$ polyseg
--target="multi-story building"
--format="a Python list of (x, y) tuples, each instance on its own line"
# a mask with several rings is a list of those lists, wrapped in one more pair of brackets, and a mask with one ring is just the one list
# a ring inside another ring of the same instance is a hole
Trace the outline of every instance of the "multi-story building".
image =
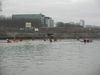
[(49, 27), (54, 27), (54, 20), (51, 20), (53, 19), (49, 17), (45, 17), (46, 26)]
[(84, 27), (85, 25), (85, 21), (84, 20), (80, 20), (80, 25)]
[[(45, 15), (41, 14), (20, 14), (16, 15), (16, 14), (12, 16), (12, 20), (21, 20), (19, 21), (23, 20), (25, 20), (23, 21), (27, 23), (28, 22), (32, 24), (31, 26), (34, 28), (35, 27), (49, 27), (53, 26), (53, 20), (51, 18), (47, 18)], [(26, 23), (24, 23), (24, 24), (25, 24)]]

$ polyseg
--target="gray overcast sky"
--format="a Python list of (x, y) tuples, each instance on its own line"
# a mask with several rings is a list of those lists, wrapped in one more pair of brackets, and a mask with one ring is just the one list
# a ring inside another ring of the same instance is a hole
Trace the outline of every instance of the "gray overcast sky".
[(56, 21), (70, 22), (74, 21), (77, 22), (81, 19), (84, 19), (86, 22), (86, 24), (93, 25), (100, 25), (100, 0), (2, 0), (3, 2), (3, 14), (8, 15), (17, 14), (15, 13), (20, 14), (20, 13), (23, 14), (36, 14), (41, 13), (47, 16), (53, 17), (52, 18)]

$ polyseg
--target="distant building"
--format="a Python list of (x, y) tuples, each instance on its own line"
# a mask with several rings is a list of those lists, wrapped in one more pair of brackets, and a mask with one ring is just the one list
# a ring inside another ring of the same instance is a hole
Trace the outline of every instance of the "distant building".
[[(12, 19), (15, 20), (26, 20), (24, 21), (28, 22), (26, 21), (31, 22), (33, 28), (34, 27), (49, 27), (53, 26), (53, 20), (50, 18), (49, 20), (45, 15), (41, 14), (14, 14), (16, 15), (12, 15)], [(47, 21), (48, 21), (48, 22), (47, 23)], [(50, 22), (50, 23), (49, 24), (49, 22)]]
[(54, 27), (54, 20), (51, 20), (53, 19), (49, 17), (45, 17), (46, 26), (49, 27)]
[(85, 21), (84, 20), (80, 20), (80, 25), (84, 27), (85, 25)]

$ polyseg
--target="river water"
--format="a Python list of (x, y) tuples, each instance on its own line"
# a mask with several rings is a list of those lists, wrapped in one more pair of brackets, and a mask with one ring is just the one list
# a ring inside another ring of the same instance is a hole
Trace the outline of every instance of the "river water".
[(47, 41), (47, 42), (36, 40), (34, 41), (26, 41), (18, 43), (0, 43), (0, 75), (97, 75), (99, 74), (100, 56), (100, 42), (99, 40), (95, 40), (91, 43), (84, 44), (84, 43), (74, 40), (63, 40), (56, 42), (51, 43)]

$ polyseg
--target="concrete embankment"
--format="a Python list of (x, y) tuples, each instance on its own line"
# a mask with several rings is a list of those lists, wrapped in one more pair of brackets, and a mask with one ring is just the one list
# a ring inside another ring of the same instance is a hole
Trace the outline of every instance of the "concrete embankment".
[[(7, 32), (9, 33), (4, 33), (0, 34), (0, 39), (44, 39), (48, 38), (47, 34), (49, 33), (39, 33), (41, 32), (37, 33), (26, 33), (12, 32)], [(51, 33), (53, 34), (55, 38), (62, 39), (75, 39), (87, 37), (88, 38), (92, 38), (99, 39), (100, 37), (100, 33)]]

